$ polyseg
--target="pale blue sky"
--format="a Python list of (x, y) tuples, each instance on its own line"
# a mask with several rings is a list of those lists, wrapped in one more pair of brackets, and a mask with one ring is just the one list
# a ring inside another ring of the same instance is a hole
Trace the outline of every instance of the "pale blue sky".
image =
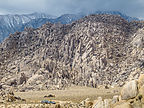
[(111, 10), (120, 11), (128, 15), (137, 17), (142, 18), (144, 18), (144, 0), (0, 0), (0, 14), (11, 14), (20, 13), (18, 14), (37, 12), (45, 12), (49, 14), (58, 16), (62, 14), (69, 13), (76, 13), (86, 11), (106, 10)]

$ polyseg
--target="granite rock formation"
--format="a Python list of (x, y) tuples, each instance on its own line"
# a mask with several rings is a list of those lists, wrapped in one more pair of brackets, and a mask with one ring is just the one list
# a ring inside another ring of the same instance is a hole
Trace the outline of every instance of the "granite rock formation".
[(124, 82), (130, 79), (138, 78), (139, 75), (143, 66), (143, 36), (144, 32), (143, 27), (144, 23), (140, 21), (129, 22), (119, 16), (115, 15), (91, 15), (69, 24), (57, 24), (47, 23), (36, 29), (31, 28), (27, 28), (22, 32), (17, 32), (11, 35), (5, 40), (0, 44), (0, 83), (2, 89), (8, 89), (12, 86), (16, 88), (19, 91), (32, 90), (55, 89), (62, 89), (72, 84), (84, 86), (97, 87), (98, 85), (115, 86), (122, 86)]

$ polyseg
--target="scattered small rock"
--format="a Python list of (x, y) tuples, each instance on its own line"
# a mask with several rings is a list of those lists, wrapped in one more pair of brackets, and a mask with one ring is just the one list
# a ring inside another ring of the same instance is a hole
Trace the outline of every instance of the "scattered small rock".
[(119, 97), (120, 96), (116, 95), (114, 97), (113, 95), (112, 104), (113, 104), (119, 101)]
[(51, 94), (44, 96), (44, 98), (55, 97), (55, 95)]

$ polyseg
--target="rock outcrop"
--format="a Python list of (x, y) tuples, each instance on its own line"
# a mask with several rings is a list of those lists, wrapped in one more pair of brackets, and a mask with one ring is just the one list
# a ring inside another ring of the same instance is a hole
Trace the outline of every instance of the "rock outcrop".
[(125, 20), (119, 16), (113, 15), (91, 15), (70, 24), (63, 25), (61, 24), (54, 24), (48, 23), (37, 29), (30, 28), (26, 28), (23, 32), (16, 32), (15, 34), (11, 34), (7, 39), (0, 44), (0, 79), (1, 89), (5, 89), (14, 86), (16, 90), (21, 91), (29, 90), (58, 89), (62, 89), (72, 84), (84, 86), (96, 87), (99, 85), (106, 85), (106, 87), (113, 86), (117, 86), (124, 85), (121, 83), (131, 79), (139, 78), (138, 77), (143, 66), (143, 43), (142, 45), (143, 39), (142, 38), (144, 29), (138, 30), (138, 29), (143, 27), (143, 22), (129, 22)]
[[(144, 108), (144, 104), (143, 104), (144, 102), (144, 98), (143, 100), (144, 96), (144, 92), (143, 91), (144, 89), (142, 84), (141, 86), (141, 82), (139, 82), (144, 80), (144, 77), (142, 77), (144, 74), (141, 74), (138, 81), (136, 79), (134, 82), (134, 80), (127, 83), (123, 88), (121, 92), (121, 94), (122, 100), (121, 100), (114, 105), (114, 108)], [(130, 86), (132, 87), (133, 85), (133, 88), (129, 88)], [(138, 88), (136, 89), (134, 90), (134, 88)], [(124, 92), (126, 93), (124, 96)], [(133, 92), (135, 91), (135, 93)], [(127, 92), (128, 91), (130, 92)]]
[[(128, 82), (122, 87), (121, 94), (119, 96), (117, 95), (112, 98), (114, 99), (103, 99), (100, 97), (96, 100), (93, 102), (93, 107), (91, 108), (144, 108), (144, 86), (139, 86), (140, 84), (140, 82), (136, 80), (133, 80)], [(139, 79), (144, 80), (144, 77), (142, 77), (144, 74), (141, 74), (139, 78)]]

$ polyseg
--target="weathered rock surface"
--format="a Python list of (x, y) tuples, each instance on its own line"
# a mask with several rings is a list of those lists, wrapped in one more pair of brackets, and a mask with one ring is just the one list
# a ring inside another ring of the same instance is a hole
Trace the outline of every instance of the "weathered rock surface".
[(119, 97), (120, 96), (117, 95), (113, 96), (112, 103), (113, 104), (114, 104), (119, 101)]
[(122, 87), (121, 96), (122, 100), (125, 100), (133, 98), (138, 94), (138, 86), (137, 81), (133, 80), (134, 81), (131, 81), (124, 85), (123, 89)]
[(99, 96), (97, 100), (94, 100), (92, 108), (111, 108), (111, 99), (106, 99), (102, 100), (101, 96), (100, 98)]
[(140, 76), (138, 80), (139, 86), (140, 89), (144, 84), (144, 74), (140, 74)]
[(119, 16), (113, 15), (91, 15), (67, 25), (58, 24), (54, 24), (48, 23), (37, 29), (27, 28), (22, 32), (17, 32), (11, 35), (4, 41), (0, 45), (0, 83), (3, 83), (2, 88), (3, 89), (13, 86), (19, 91), (31, 90), (52, 89), (61, 89), (72, 84), (84, 86), (96, 87), (99, 85), (106, 85), (107, 88), (110, 85), (114, 85), (119, 86), (123, 82), (130, 79), (134, 79), (138, 77), (143, 66), (143, 41), (142, 37), (144, 33), (143, 29), (137, 31), (138, 29), (143, 27), (143, 22), (128, 22)]
[[(138, 81), (137, 82), (134, 80), (130, 81), (124, 85), (122, 91), (120, 92), (124, 93), (125, 90), (125, 95), (122, 96), (122, 93), (121, 95), (123, 99), (125, 96), (125, 100), (120, 100), (114, 104), (112, 103), (111, 102), (111, 107), (114, 108), (144, 108), (144, 93), (143, 89), (144, 91), (144, 86), (142, 86), (138, 87), (138, 85), (141, 85), (141, 82), (143, 78), (143, 75), (141, 74)], [(137, 92), (136, 96), (135, 93), (131, 91), (135, 90), (134, 89), (136, 85), (137, 86)], [(130, 87), (134, 86), (133, 87), (133, 88)], [(128, 89), (129, 91), (129, 92), (127, 91)], [(133, 93), (133, 97), (132, 95)]]
[(127, 102), (122, 102), (113, 107), (114, 108), (132, 108), (134, 107), (130, 107), (132, 106)]

